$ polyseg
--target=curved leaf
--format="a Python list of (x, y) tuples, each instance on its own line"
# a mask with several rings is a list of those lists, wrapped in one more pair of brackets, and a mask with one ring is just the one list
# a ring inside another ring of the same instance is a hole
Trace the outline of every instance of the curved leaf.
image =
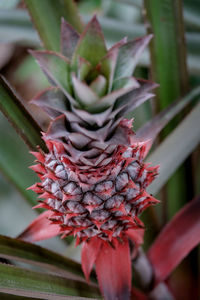
[(25, 0), (25, 3), (30, 13), (32, 19), (38, 32), (43, 43), (46, 49), (56, 51), (60, 51), (60, 31), (61, 19), (62, 17), (70, 24), (76, 29), (80, 32), (82, 29), (82, 24), (75, 4), (73, 0), (44, 0), (40, 1), (30, 0)]
[(53, 271), (57, 273), (62, 275), (63, 277), (70, 274), (70, 278), (77, 276), (79, 278), (84, 277), (80, 264), (68, 258), (34, 244), (33, 244), (16, 239), (0, 235), (0, 257), (5, 258), (11, 260), (21, 261), (31, 265), (35, 265), (47, 270)]
[(156, 240), (151, 247), (148, 253), (148, 257), (153, 267), (155, 273), (155, 277), (156, 283), (165, 280), (184, 258), (200, 241), (200, 196), (194, 200), (189, 203), (182, 208), (175, 216), (164, 228)]
[(200, 108), (200, 104), (197, 104), (184, 120), (179, 124), (176, 128), (157, 148), (148, 158), (147, 160), (153, 164), (160, 164), (159, 175), (156, 179), (150, 186), (147, 190), (151, 193), (155, 195), (160, 190), (170, 177), (182, 163), (198, 145), (200, 141), (200, 131), (199, 122)]
[(137, 63), (142, 53), (148, 44), (152, 37), (152, 35), (149, 35), (144, 37), (136, 39), (127, 43), (119, 48), (119, 52), (116, 67), (114, 76), (114, 80), (116, 80), (122, 77), (127, 77), (132, 75), (135, 69)]
[(70, 86), (69, 78), (68, 72), (69, 74), (69, 62), (67, 58), (61, 54), (50, 51), (35, 51), (29, 50), (30, 54), (34, 57), (42, 70), (49, 80), (51, 84), (56, 85), (60, 87), (64, 94), (71, 99), (70, 92), (71, 87)]
[(140, 140), (148, 139), (152, 140), (149, 143), (149, 147), (152, 145), (155, 139), (165, 126), (178, 114), (194, 100), (196, 99), (196, 97), (200, 96), (200, 86), (198, 86), (181, 99), (174, 102), (165, 109), (163, 110), (154, 117), (148, 122), (146, 123), (140, 128), (139, 129), (136, 134), (136, 138)]
[(73, 57), (73, 62), (76, 63), (76, 60), (78, 56), (82, 57), (88, 61), (95, 67), (99, 60), (105, 56), (107, 52), (104, 37), (102, 33), (100, 25), (96, 17), (97, 16), (94, 16), (85, 28), (84, 31), (79, 40)]
[(74, 295), (75, 296), (99, 296), (99, 290), (95, 287), (89, 286), (85, 283), (80, 281), (69, 279), (64, 278), (60, 276), (51, 275), (43, 273), (27, 270), (7, 265), (0, 264), (0, 288), (1, 292), (8, 293), (16, 295), (34, 297), (32, 298), (53, 299), (63, 299), (58, 296)]
[(41, 129), (39, 126), (29, 113), (25, 108), (21, 102), (14, 93), (14, 92), (8, 84), (8, 82), (0, 75), (0, 109), (8, 119), (13, 126), (17, 132), (23, 139), (30, 149), (34, 150), (39, 145), (43, 150), (47, 150), (44, 142), (41, 138)]
[[(36, 197), (34, 193), (25, 189), (36, 181), (37, 177), (28, 167), (34, 162), (30, 154), (27, 147), (14, 130), (6, 119), (1, 115), (0, 118), (0, 170), (3, 174), (15, 187), (20, 193), (23, 197), (25, 199), (29, 202), (31, 206), (36, 205), (37, 201), (36, 202)], [(8, 202), (10, 199), (7, 199)]]
[(69, 60), (71, 60), (72, 56), (77, 44), (79, 38), (79, 34), (66, 22), (64, 18), (62, 18), (61, 23), (61, 53), (66, 56)]

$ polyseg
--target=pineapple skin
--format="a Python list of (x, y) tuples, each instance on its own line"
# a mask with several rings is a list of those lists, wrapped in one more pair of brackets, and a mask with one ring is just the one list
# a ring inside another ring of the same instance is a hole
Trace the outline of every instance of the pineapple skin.
[[(146, 145), (136, 143), (128, 147), (124, 146), (107, 147), (106, 151), (101, 151), (105, 158), (96, 166), (79, 166), (71, 162), (66, 154), (66, 145), (54, 140), (45, 140), (49, 151), (48, 155), (41, 151), (32, 153), (37, 157), (37, 164), (32, 167), (42, 181), (37, 183), (32, 188), (35, 192), (39, 193), (40, 204), (35, 207), (45, 208), (54, 212), (50, 219), (52, 223), (60, 225), (60, 232), (62, 236), (73, 235), (77, 237), (77, 244), (89, 240), (94, 237), (110, 242), (114, 239), (123, 237), (127, 230), (132, 229), (142, 228), (143, 224), (138, 217), (145, 208), (158, 202), (154, 197), (148, 194), (145, 190), (158, 174), (158, 167), (151, 167), (143, 162)], [(130, 126), (130, 121), (126, 120), (127, 127)]]

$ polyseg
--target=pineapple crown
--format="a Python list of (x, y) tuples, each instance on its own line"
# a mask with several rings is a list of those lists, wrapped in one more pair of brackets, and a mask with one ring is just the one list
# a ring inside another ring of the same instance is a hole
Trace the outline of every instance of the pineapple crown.
[(87, 159), (97, 156), (99, 147), (104, 149), (110, 145), (131, 145), (134, 139), (131, 127), (132, 122), (123, 122), (123, 117), (126, 113), (131, 111), (153, 96), (149, 91), (156, 87), (155, 83), (134, 78), (132, 75), (142, 52), (150, 40), (153, 35), (150, 35), (127, 42), (126, 37), (108, 50), (106, 47), (104, 37), (96, 16), (94, 16), (80, 36), (63, 18), (61, 24), (61, 54), (50, 51), (30, 51), (37, 61), (52, 85), (35, 97), (31, 102), (43, 108), (53, 120), (48, 131), (45, 135), (46, 140), (56, 140), (69, 145), (76, 149), (70, 156), (72, 161), (77, 161), (82, 156)]

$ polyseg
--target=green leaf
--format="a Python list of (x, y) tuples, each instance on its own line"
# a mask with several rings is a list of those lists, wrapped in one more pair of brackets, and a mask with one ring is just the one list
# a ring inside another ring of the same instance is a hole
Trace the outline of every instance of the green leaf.
[(115, 71), (114, 80), (116, 80), (122, 77), (127, 77), (132, 76), (137, 63), (143, 51), (146, 47), (152, 37), (152, 35), (148, 35), (148, 36), (131, 41), (123, 45), (119, 48), (119, 51), (117, 63)]
[(81, 36), (74, 54), (73, 61), (75, 65), (78, 56), (82, 57), (92, 64), (94, 66), (105, 56), (107, 52), (104, 37), (102, 33), (100, 25), (95, 15), (92, 19), (88, 24), (85, 29), (82, 35)]
[(51, 87), (48, 88), (44, 90), (38, 95), (33, 98), (30, 102), (31, 103), (42, 108), (51, 118), (55, 118), (62, 114), (64, 112), (63, 111), (67, 110), (67, 104), (68, 104), (64, 95), (60, 90), (59, 88), (51, 86)]
[(184, 44), (182, 42), (183, 28), (180, 1), (174, 0), (173, 6), (171, 0), (165, 0), (161, 1), (153, 0), (151, 1), (145, 0), (145, 4), (147, 16), (149, 23), (149, 32), (153, 33), (154, 37), (152, 40), (150, 50), (151, 50), (152, 66), (151, 64), (152, 72), (152, 76), (154, 81), (160, 84), (157, 94), (159, 98), (159, 108), (161, 109), (167, 106), (171, 102), (180, 97), (181, 93), (186, 86), (182, 86), (187, 80), (187, 74), (185, 61), (186, 55)]
[(176, 170), (192, 152), (198, 145), (200, 141), (200, 130), (199, 123), (200, 107), (199, 103), (192, 111), (176, 128), (159, 146), (148, 158), (148, 162), (150, 162), (154, 165), (155, 164), (160, 164), (159, 176), (150, 186), (148, 189), (148, 192), (154, 194), (158, 193), (159, 191), (171, 176)]
[(0, 288), (1, 292), (8, 293), (16, 295), (34, 297), (32, 298), (53, 299), (68, 299), (59, 297), (63, 295), (86, 296), (99, 296), (98, 288), (90, 286), (83, 282), (75, 280), (69, 279), (59, 276), (51, 275), (34, 271), (27, 270), (13, 266), (0, 264)]
[[(160, 1), (154, 0), (151, 1), (145, 0), (145, 4), (147, 20), (149, 24), (148, 29), (149, 33), (153, 33), (154, 37), (150, 46), (151, 58), (152, 62), (151, 66), (152, 80), (160, 84), (160, 86), (156, 92), (156, 108), (157, 112), (165, 108), (176, 99), (179, 99), (188, 92), (188, 77), (186, 57), (186, 46), (184, 42), (184, 34), (183, 17), (181, 1), (177, 0), (164, 0)], [(172, 215), (189, 199), (188, 194), (192, 191), (192, 187), (189, 183), (188, 176), (191, 177), (190, 172), (192, 168), (186, 169), (186, 164), (178, 170), (169, 181), (164, 192), (165, 196), (167, 200), (163, 206), (163, 213), (167, 219), (169, 215)], [(178, 119), (174, 119), (165, 129), (161, 136), (165, 136), (173, 130), (178, 123)], [(187, 181), (188, 185), (185, 185), (185, 181)]]
[[(26, 200), (32, 205), (36, 205), (36, 197), (33, 192), (25, 190), (36, 181), (36, 175), (27, 168), (32, 164), (33, 159), (28, 152), (28, 149), (9, 125), (2, 120), (1, 119), (0, 136), (0, 170), (12, 183), (19, 191)], [(22, 137), (31, 150), (36, 150), (36, 146), (39, 145), (43, 150), (47, 149), (41, 137), (40, 131), (41, 130), (30, 114), (25, 109), (20, 101), (10, 88), (5, 80), (1, 76), (0, 81), (0, 108), (16, 130)]]
[(166, 125), (178, 114), (194, 100), (196, 99), (196, 97), (200, 96), (200, 86), (196, 88), (195, 88), (184, 97), (180, 100), (178, 100), (173, 103), (163, 110), (149, 121), (150, 122), (146, 122), (137, 132), (137, 135), (138, 139), (142, 140), (147, 139), (151, 139), (152, 144), (153, 142), (157, 136)]
[(100, 75), (94, 80), (93, 80), (91, 84), (90, 85), (90, 89), (91, 87), (93, 91), (100, 97), (103, 97), (101, 96), (105, 95), (106, 91), (106, 86), (107, 82), (104, 76)]
[(83, 106), (92, 105), (99, 100), (99, 98), (97, 94), (93, 91), (91, 87), (88, 86), (88, 85), (81, 81), (74, 75), (73, 77), (72, 75), (72, 80), (74, 88), (74, 93), (76, 98), (78, 102), (80, 102)]
[(25, 3), (30, 13), (32, 19), (38, 32), (43, 43), (45, 48), (49, 50), (58, 51), (60, 50), (60, 35), (61, 19), (62, 17), (78, 31), (82, 31), (82, 24), (79, 16), (77, 10), (76, 6), (73, 0), (44, 0), (40, 1), (30, 0), (25, 0)]
[(71, 89), (69, 77), (69, 62), (67, 58), (60, 54), (49, 51), (34, 51), (30, 50), (29, 52), (32, 54), (37, 61), (42, 70), (49, 80), (51, 84), (59, 86), (63, 92), (68, 98), (72, 98), (70, 95)]
[(56, 272), (64, 276), (68, 275), (69, 277), (69, 272), (77, 276), (77, 278), (84, 277), (80, 264), (73, 261), (52, 251), (48, 250), (37, 245), (26, 242), (16, 239), (0, 235), (0, 257), (10, 259), (8, 260), (21, 261), (27, 263), (31, 265), (35, 265), (47, 270)]
[(20, 100), (19, 100), (3, 77), (0, 77), (0, 109), (8, 119), (14, 127), (18, 133), (23, 139), (30, 149), (35, 150), (38, 145), (44, 150), (46, 150), (45, 144), (41, 138), (41, 129), (39, 126), (29, 113), (25, 108)]
[(36, 205), (37, 201), (36, 200), (36, 196), (32, 191), (28, 191), (25, 189), (33, 184), (37, 180), (37, 176), (28, 168), (33, 162), (33, 157), (28, 153), (28, 149), (24, 143), (17, 134), (8, 122), (3, 116), (0, 116), (0, 170), (5, 176), (17, 189), (26, 200), (32, 205)]

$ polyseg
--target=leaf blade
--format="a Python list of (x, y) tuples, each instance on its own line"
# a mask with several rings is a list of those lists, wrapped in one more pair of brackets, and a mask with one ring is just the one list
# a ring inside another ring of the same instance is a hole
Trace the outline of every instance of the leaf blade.
[(163, 110), (149, 121), (149, 122), (145, 123), (142, 127), (138, 129), (136, 134), (136, 138), (140, 140), (149, 139), (151, 139), (150, 146), (149, 145), (150, 148), (154, 141), (157, 136), (168, 123), (194, 100), (196, 99), (196, 97), (200, 96), (200, 86), (199, 86), (195, 88), (184, 97), (180, 100), (177, 100), (170, 105), (165, 109)]
[[(196, 147), (200, 141), (199, 115), (200, 113), (200, 104), (197, 104), (195, 108), (192, 111), (177, 127), (160, 145), (148, 158), (147, 160), (153, 164), (157, 163), (161, 163), (159, 172), (160, 174), (157, 179), (153, 182), (149, 188), (147, 189), (149, 193), (156, 194), (168, 180), (173, 172), (176, 170), (187, 157)], [(169, 152), (172, 148), (173, 150), (169, 156)], [(176, 147), (173, 146), (176, 145)]]
[(41, 138), (41, 129), (39, 126), (29, 113), (24, 107), (21, 102), (14, 93), (4, 78), (0, 76), (0, 108), (3, 113), (14, 127), (17, 132), (20, 135), (31, 150), (35, 150), (38, 145), (44, 150), (46, 150), (45, 144)]
[(13, 260), (25, 262), (31, 265), (35, 265), (61, 274), (64, 276), (67, 272), (69, 272), (79, 277), (79, 278), (84, 277), (80, 264), (75, 262), (74, 261), (56, 253), (52, 251), (37, 245), (22, 241), (22, 240), (12, 238), (0, 235), (0, 256), (8, 259)]
[[(36, 202), (36, 197), (34, 193), (25, 189), (31, 185), (37, 180), (37, 176), (28, 168), (33, 162), (31, 155), (28, 153), (28, 149), (24, 142), (19, 137), (13, 128), (2, 114), (0, 117), (0, 170), (5, 177), (7, 179), (11, 182), (20, 193), (27, 202), (29, 202), (31, 206), (36, 205), (37, 201)], [(18, 175), (20, 171), (20, 176)]]
[(87, 296), (95, 296), (99, 295), (97, 288), (89, 286), (83, 282), (73, 280), (64, 278), (60, 276), (51, 275), (33, 271), (23, 269), (7, 265), (0, 264), (0, 290), (9, 293), (16, 293), (19, 295), (26, 295), (38, 298), (39, 294), (44, 299), (48, 299), (49, 296), (55, 297), (65, 295), (80, 296), (78, 295)]
[(165, 280), (174, 269), (182, 260), (200, 241), (200, 234), (199, 236), (200, 228), (200, 196), (194, 200), (190, 202), (182, 208), (168, 224), (167, 224), (153, 244), (148, 252), (148, 257), (154, 269), (155, 275), (156, 283)]
[(33, 0), (25, 0), (25, 3), (28, 9), (30, 14), (39, 34), (42, 41), (46, 49), (54, 51), (60, 51), (60, 32), (61, 18), (64, 17), (64, 19), (76, 29), (80, 32), (82, 29), (82, 24), (79, 16), (77, 10), (76, 6), (73, 0), (63, 0), (65, 1), (59, 0), (56, 1), (52, 0), (45, 0), (37, 2)]

